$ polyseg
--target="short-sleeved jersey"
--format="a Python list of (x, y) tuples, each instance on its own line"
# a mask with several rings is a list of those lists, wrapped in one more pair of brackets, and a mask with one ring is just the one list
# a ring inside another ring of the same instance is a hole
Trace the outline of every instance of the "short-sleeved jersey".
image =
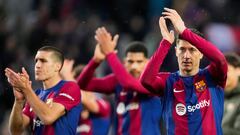
[(166, 128), (172, 130), (167, 130), (169, 135), (218, 135), (222, 134), (221, 122), (223, 115), (224, 97), (224, 93), (223, 88), (216, 84), (212, 78), (207, 68), (203, 70), (200, 70), (198, 74), (194, 76), (186, 77), (181, 77), (178, 72), (170, 74), (166, 82), (163, 99), (163, 116), (166, 123)]
[(119, 135), (160, 135), (160, 121), (162, 109), (161, 108), (162, 106), (160, 98), (156, 96), (152, 96), (144, 94), (140, 94), (140, 93), (129, 90), (124, 90), (119, 84), (116, 89), (116, 92), (115, 97), (117, 105), (116, 106), (116, 124), (115, 122), (117, 129), (116, 134)]
[(96, 101), (99, 107), (99, 113), (96, 114), (92, 113), (89, 112), (89, 117), (85, 119), (81, 118), (81, 115), (80, 118), (79, 123), (77, 129), (77, 135), (107, 135), (109, 130), (110, 124), (111, 123), (110, 116), (111, 112), (110, 105), (108, 102), (103, 99), (100, 98), (96, 100)]
[(58, 83), (58, 84), (51, 88), (45, 90), (41, 89), (37, 89), (35, 92), (38, 97), (48, 105), (51, 106), (52, 102), (61, 104), (65, 107), (66, 113), (58, 119), (51, 125), (44, 125), (44, 124), (37, 116), (33, 111), (30, 105), (27, 102), (22, 112), (30, 118), (30, 122), (33, 134), (36, 135), (74, 135), (76, 132), (76, 130), (80, 114), (81, 106), (80, 107), (80, 102), (81, 98), (80, 89), (76, 83), (64, 81), (63, 80)]

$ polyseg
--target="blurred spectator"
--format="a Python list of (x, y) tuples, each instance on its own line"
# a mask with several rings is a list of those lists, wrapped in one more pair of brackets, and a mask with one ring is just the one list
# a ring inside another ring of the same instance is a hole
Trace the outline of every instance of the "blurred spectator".
[(236, 135), (240, 133), (240, 99), (239, 101), (240, 95), (240, 79), (239, 81), (240, 73), (240, 58), (237, 54), (233, 53), (227, 53), (229, 54), (225, 54), (226, 59), (228, 63), (228, 69), (227, 80), (225, 90), (225, 97), (224, 110), (223, 123), (222, 121), (223, 131), (224, 135)]

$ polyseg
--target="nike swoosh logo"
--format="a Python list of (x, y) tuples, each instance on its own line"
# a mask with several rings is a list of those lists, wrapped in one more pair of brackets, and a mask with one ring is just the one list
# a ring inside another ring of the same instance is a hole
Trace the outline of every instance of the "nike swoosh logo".
[(177, 93), (185, 91), (183, 90), (176, 90), (174, 87), (173, 91)]
[(127, 95), (127, 92), (120, 92), (120, 95), (123, 96)]

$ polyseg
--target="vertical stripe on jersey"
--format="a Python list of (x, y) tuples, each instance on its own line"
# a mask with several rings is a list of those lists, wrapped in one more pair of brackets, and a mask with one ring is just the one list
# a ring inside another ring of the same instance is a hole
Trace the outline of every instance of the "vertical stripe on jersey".
[(141, 132), (142, 129), (141, 128), (142, 123), (141, 120), (141, 114), (140, 110), (141, 110), (139, 102), (137, 100), (138, 108), (139, 109), (129, 110), (128, 112), (130, 116), (131, 125), (129, 122), (130, 126), (129, 124), (129, 131), (130, 135), (142, 135)]
[[(188, 119), (186, 113), (186, 109), (185, 96), (186, 98), (184, 84), (180, 78), (179, 80), (175, 82), (173, 86), (174, 102), (173, 102), (174, 104), (172, 110), (173, 108), (173, 119), (175, 123), (175, 127), (174, 134), (177, 135), (188, 135)], [(183, 115), (179, 115), (180, 113), (184, 113), (185, 110), (185, 114)], [(177, 107), (177, 105), (180, 105), (180, 104), (182, 105)], [(185, 109), (184, 111), (184, 107), (185, 105)]]
[(140, 110), (139, 110), (141, 114), (141, 128), (140, 126), (141, 131), (141, 135), (160, 135), (160, 120), (162, 112), (162, 107), (161, 102), (159, 97), (153, 97), (149, 98), (146, 98), (140, 102)]
[(106, 117), (102, 117), (98, 118), (98, 116), (94, 116), (90, 118), (90, 119), (92, 123), (92, 131), (93, 135), (107, 135), (109, 130), (110, 122), (110, 120), (108, 116)]
[(167, 81), (167, 83), (166, 87), (167, 86), (164, 90), (163, 103), (163, 111), (162, 116), (163, 114), (163, 120), (165, 121), (167, 133), (169, 135), (174, 135), (175, 124), (173, 118), (173, 110), (176, 109), (172, 106), (174, 106), (173, 102), (174, 97), (173, 92), (173, 87), (172, 85), (174, 81), (175, 83), (175, 79), (172, 74)]
[(117, 131), (117, 135), (122, 135), (123, 127), (122, 128), (123, 122), (123, 117), (121, 115), (117, 114), (117, 118), (118, 116), (117, 121), (117, 128), (116, 126)]
[(210, 104), (209, 106), (205, 106), (201, 107), (200, 108), (201, 115), (200, 115), (202, 118), (202, 135), (209, 135), (210, 132), (211, 134), (212, 135), (216, 135), (216, 124), (214, 122), (215, 120), (213, 110), (213, 106), (210, 93), (207, 84), (208, 86), (205, 76), (201, 75), (202, 76), (197, 75), (199, 76), (195, 76), (194, 81), (194, 85), (199, 82), (202, 81), (204, 82), (202, 86), (199, 86), (203, 88), (201, 90), (199, 87), (199, 90), (194, 88), (195, 90), (195, 92), (198, 98), (198, 104), (205, 102), (205, 101), (210, 102)]
[(221, 135), (223, 134), (222, 131), (222, 127), (221, 127), (223, 115), (224, 103), (224, 91), (222, 87), (218, 86), (216, 86), (216, 84), (211, 81), (213, 80), (210, 80), (209, 74), (207, 74), (207, 78), (206, 79), (209, 83), (208, 82), (209, 87), (209, 91), (211, 96), (212, 106), (213, 111), (214, 115), (217, 135)]
[(122, 135), (130, 135), (129, 130), (128, 130), (130, 126), (131, 122), (130, 121), (130, 117), (129, 112), (124, 113), (126, 114), (122, 114), (124, 115), (123, 118), (124, 116), (123, 121), (121, 127), (122, 125)]
[(189, 135), (202, 135), (202, 127), (201, 129), (202, 120), (201, 113), (199, 109), (196, 109), (196, 105), (199, 103), (198, 100), (197, 96), (195, 92), (194, 86), (194, 82), (193, 77), (183, 77), (185, 88), (186, 92), (185, 90), (186, 95), (185, 99), (187, 112), (188, 121)]

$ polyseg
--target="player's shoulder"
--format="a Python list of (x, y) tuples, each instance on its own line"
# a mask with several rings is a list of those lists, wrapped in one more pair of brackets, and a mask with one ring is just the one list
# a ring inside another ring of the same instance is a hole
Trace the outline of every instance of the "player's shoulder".
[(79, 87), (77, 83), (72, 81), (63, 81), (63, 85), (59, 93), (59, 95), (64, 95), (68, 96), (69, 95), (75, 97), (75, 98), (81, 96), (80, 88)]
[(63, 86), (67, 85), (68, 86), (78, 86), (78, 84), (77, 83), (73, 81), (69, 81), (63, 80), (64, 85)]
[(64, 85), (63, 83), (62, 89), (68, 89), (81, 91), (80, 90), (79, 86), (76, 82), (72, 81), (64, 81)]

